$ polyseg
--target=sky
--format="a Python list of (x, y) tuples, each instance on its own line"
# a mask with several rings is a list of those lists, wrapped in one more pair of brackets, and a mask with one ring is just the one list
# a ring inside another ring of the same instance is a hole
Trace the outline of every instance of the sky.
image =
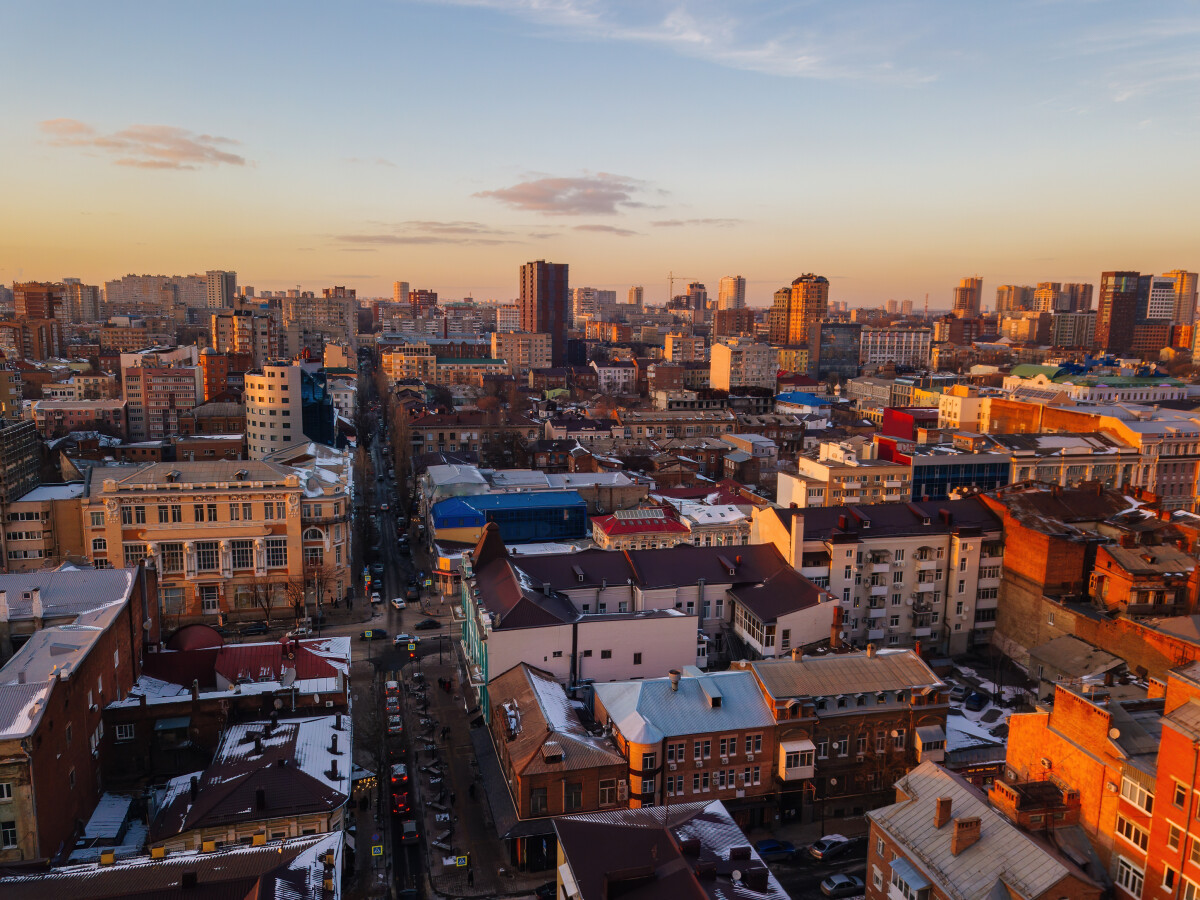
[(714, 297), (721, 275), (744, 275), (751, 304), (767, 305), (774, 290), (806, 271), (829, 277), (831, 299), (872, 306), (894, 297), (945, 308), (959, 277), (980, 275), (987, 304), (1000, 283), (1095, 281), (1107, 268), (1159, 272), (1200, 267), (1197, 203), (1200, 190), (1200, 8), (1193, 2), (1128, 3), (1099, 0), (1013, 0), (1007, 3), (822, 0), (390, 0), (386, 2), (41, 2), (0, 4), (3, 64), (0, 77), (0, 283), (79, 277), (93, 284), (129, 273), (174, 274), (229, 268), (256, 289), (355, 287), (361, 296), (389, 295), (395, 279), (451, 297), (515, 298), (520, 264), (536, 258), (571, 264), (570, 284), (616, 289), (643, 284), (648, 302), (666, 300), (669, 274), (706, 283)]

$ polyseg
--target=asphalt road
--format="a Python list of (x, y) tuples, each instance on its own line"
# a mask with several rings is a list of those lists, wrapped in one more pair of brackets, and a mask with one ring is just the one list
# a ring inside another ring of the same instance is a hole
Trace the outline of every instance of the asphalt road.
[(770, 864), (770, 868), (785, 890), (793, 900), (804, 898), (821, 898), (820, 883), (831, 874), (838, 873), (857, 876), (865, 880), (866, 860), (864, 847), (863, 855), (845, 858), (829, 863), (823, 863), (813, 859), (802, 850), (794, 862), (775, 862)]

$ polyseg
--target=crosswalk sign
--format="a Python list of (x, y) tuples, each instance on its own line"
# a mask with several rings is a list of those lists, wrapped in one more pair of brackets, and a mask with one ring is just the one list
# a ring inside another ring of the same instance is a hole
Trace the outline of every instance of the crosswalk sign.
[(456, 867), (466, 867), (468, 864), (468, 856), (457, 856), (456, 859)]
[(409, 643), (408, 648), (409, 651), (415, 651), (415, 643)]
[(376, 844), (372, 846), (372, 855), (377, 857), (383, 855), (383, 848), (382, 844)]

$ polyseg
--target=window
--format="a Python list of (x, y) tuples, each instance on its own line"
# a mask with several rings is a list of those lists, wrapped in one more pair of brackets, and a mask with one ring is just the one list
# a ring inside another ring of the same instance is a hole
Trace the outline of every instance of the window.
[(241, 517), (240, 512), (241, 508), (239, 503), (230, 503), (229, 506), (230, 521), (239, 521)]
[(1140, 897), (1144, 882), (1144, 871), (1125, 858), (1121, 856), (1118, 860), (1115, 882), (1135, 897)]
[(214, 502), (206, 505), (207, 517), (207, 522), (217, 522), (217, 506)]
[(1187, 878), (1183, 878), (1183, 890), (1181, 896), (1183, 900), (1200, 900), (1200, 885)]
[(249, 521), (253, 519), (252, 507), (252, 503), (242, 503), (241, 506), (242, 511), (241, 516), (243, 520)]
[(178, 542), (160, 544), (160, 559), (163, 573), (181, 573), (184, 569), (184, 559), (183, 544)]
[(1153, 812), (1153, 794), (1149, 791), (1128, 778), (1122, 778), (1121, 795), (1127, 800), (1148, 814)]
[(1127, 841), (1143, 851), (1147, 850), (1149, 833), (1121, 815), (1117, 817), (1116, 832)]
[(167, 524), (169, 521), (169, 508), (165, 505), (158, 505), (157, 510), (158, 524)]
[(219, 569), (220, 562), (219, 541), (202, 541), (196, 543), (197, 571), (215, 571)]
[(902, 750), (905, 746), (906, 730), (904, 729), (897, 729), (893, 738), (893, 748)]
[(1164, 867), (1163, 880), (1163, 887), (1166, 889), (1170, 889), (1174, 887), (1178, 873), (1173, 869), (1170, 866)]
[(822, 738), (817, 744), (817, 759), (824, 759), (828, 758), (828, 738)]
[(171, 522), (174, 523), (182, 523), (182, 508), (180, 504), (173, 504), (170, 506)]
[(1167, 841), (1168, 847), (1173, 850), (1177, 850), (1180, 846), (1182, 838), (1182, 833), (1181, 829), (1170, 823)]
[(544, 815), (548, 812), (547, 805), (547, 788), (542, 787), (532, 789), (530, 799), (530, 810), (532, 815)]
[(90, 521), (91, 527), (96, 528), (103, 527), (104, 523), (104, 516), (103, 512), (90, 512)]
[(122, 525), (133, 525), (133, 513), (131, 507), (122, 507), (120, 512)]
[(288, 564), (288, 550), (286, 538), (267, 538), (267, 564), (268, 568), (285, 568)]
[(146, 556), (145, 543), (125, 543), (123, 546), (124, 566), (127, 568), (135, 568), (139, 563)]
[(1187, 796), (1187, 787), (1176, 780), (1174, 787), (1173, 796), (1173, 804), (1178, 808), (1183, 808), (1186, 802)]
[(876, 854), (882, 858), (884, 855), (884, 842), (881, 837), (877, 837), (876, 848)]
[[(616, 779), (601, 779), (599, 782), (599, 805), (602, 807), (615, 805), (617, 801), (617, 792)], [(670, 787), (668, 787), (668, 792), (671, 792)]]
[(882, 890), (883, 882), (882, 872), (877, 868), (873, 866), (873, 872), (872, 881), (873, 885), (876, 890)]
[(253, 540), (233, 540), (231, 544), (232, 565), (234, 569), (252, 569), (254, 565)]
[(601, 659), (612, 659), (612, 653), (611, 648), (607, 650), (601, 650)]
[(105, 538), (96, 538), (92, 540), (92, 550), (93, 554), (102, 553), (107, 553), (107, 543)]
[(583, 787), (581, 782), (576, 782), (572, 783), (567, 783), (564, 788), (564, 809), (566, 812), (579, 811), (582, 807), (582, 799)]
[(17, 847), (17, 832), (15, 819), (14, 820), (0, 821), (0, 848), (8, 849)]
[(642, 665), (642, 652), (635, 652), (633, 655), (633, 665)]
[(12, 782), (0, 782), (0, 801), (8, 801), (12, 799)]

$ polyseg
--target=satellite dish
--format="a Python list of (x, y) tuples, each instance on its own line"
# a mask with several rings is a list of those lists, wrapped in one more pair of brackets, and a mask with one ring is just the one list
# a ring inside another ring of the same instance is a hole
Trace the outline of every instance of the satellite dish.
[(895, 729), (891, 729), (890, 736), (894, 738), (898, 737), (899, 732)]
[(1114, 727), (1109, 730), (1108, 735), (1110, 739), (1115, 740), (1119, 739), (1121, 735), (1120, 728)]
[(742, 881), (742, 872), (738, 869), (734, 869), (731, 873), (731, 880), (736, 881)]
[(829, 780), (829, 784), (832, 786), (836, 786), (838, 783), (838, 781), (836, 777), (831, 777)]

